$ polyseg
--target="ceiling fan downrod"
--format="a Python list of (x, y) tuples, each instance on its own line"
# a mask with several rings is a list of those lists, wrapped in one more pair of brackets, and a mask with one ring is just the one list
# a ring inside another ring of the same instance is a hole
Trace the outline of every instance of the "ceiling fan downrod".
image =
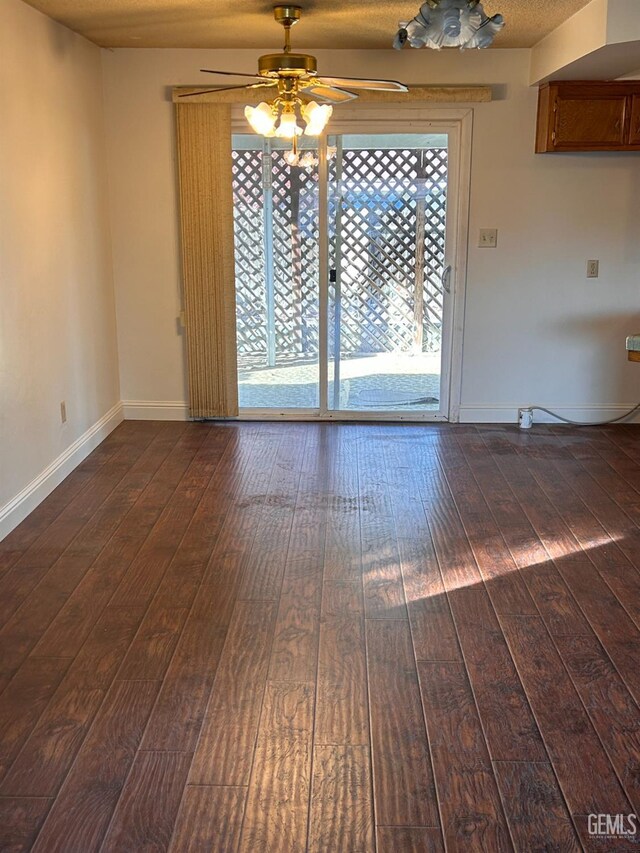
[(292, 26), (299, 22), (302, 10), (300, 6), (288, 5), (276, 5), (273, 9), (275, 20), (283, 26), (285, 31), (285, 44), (283, 50), (284, 53), (290, 53), (291, 49), (290, 36)]

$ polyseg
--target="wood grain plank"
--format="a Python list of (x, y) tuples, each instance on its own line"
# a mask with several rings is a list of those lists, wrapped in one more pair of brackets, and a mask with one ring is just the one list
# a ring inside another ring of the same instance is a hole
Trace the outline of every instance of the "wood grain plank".
[[(492, 759), (533, 761), (546, 759), (544, 747), (494, 609), (494, 580), (484, 582), (448, 486), (436, 459), (425, 460), (423, 494), (434, 544), (460, 643)], [(503, 605), (507, 598), (506, 594), (502, 597)]]
[(547, 759), (545, 748), (520, 679), (502, 631), (501, 624), (495, 614), (485, 588), (468, 587), (452, 591), (450, 597), (467, 668), (485, 733), (490, 754), (493, 760), (541, 761)]
[(640, 710), (596, 638), (579, 636), (558, 638), (556, 642), (557, 648), (616, 772), (636, 812), (640, 814)]
[(516, 850), (551, 850), (578, 853), (581, 849), (557, 781), (550, 764), (519, 762), (494, 762), (493, 768)]
[(225, 851), (225, 853), (234, 853), (238, 848), (246, 795), (246, 788), (239, 787), (201, 786), (188, 785), (185, 790), (169, 848), (170, 853), (203, 853), (203, 851)]
[(564, 796), (572, 814), (607, 813), (629, 813), (630, 805), (557, 652), (540, 618), (512, 616), (504, 619), (503, 626)]
[(374, 432), (370, 433), (371, 446), (358, 448), (358, 472), (361, 495), (360, 523), (362, 550), (362, 566), (365, 602), (365, 611), (367, 618), (408, 619), (394, 515), (389, 494), (389, 481), (384, 456), (386, 449), (384, 441)]
[(164, 675), (189, 612), (189, 608), (165, 606), (154, 601), (146, 612), (138, 631), (131, 643), (119, 670), (118, 678), (125, 680), (147, 679), (161, 681)]
[(314, 560), (288, 564), (286, 568), (279, 603), (269, 669), (269, 679), (273, 681), (315, 681), (317, 667), (323, 570), (322, 561)]
[(320, 633), (315, 724), (315, 744), (336, 744), (369, 745), (369, 735), (366, 649), (362, 589), (361, 581), (356, 582), (330, 581), (324, 584)]
[(442, 853), (444, 849), (440, 828), (410, 827), (392, 827), (378, 826), (376, 830), (377, 846), (377, 853), (420, 853)]
[(245, 563), (240, 592), (240, 598), (258, 600), (277, 600), (280, 592), (297, 503), (299, 485), (309, 465), (309, 458), (306, 451), (307, 445), (311, 455), (313, 444), (311, 436), (304, 431), (300, 432), (300, 425), (288, 425), (296, 428), (287, 441), (284, 433), (274, 456), (272, 465), (265, 467), (266, 479), (257, 492), (246, 500), (247, 509), (251, 509), (251, 548)]
[[(160, 694), (149, 723), (143, 745), (145, 749), (191, 751), (195, 749), (241, 580), (244, 563), (252, 542), (250, 530), (256, 519), (253, 495), (259, 495), (263, 489), (265, 474), (261, 461), (279, 439), (278, 434), (252, 424), (253, 430), (239, 432), (213, 477), (208, 494), (218, 494), (220, 530), (174, 655), (165, 676)], [(261, 472), (258, 477), (253, 470), (257, 468)]]
[(129, 470), (59, 558), (51, 567), (33, 590), (26, 601), (21, 605), (0, 631), (0, 645), (3, 650), (0, 666), (0, 677), (12, 674), (37, 642), (99, 555), (104, 549), (139, 498), (162, 462), (172, 450), (175, 439), (166, 442), (161, 431), (134, 462)]
[(498, 437), (485, 435), (488, 444), (522, 506), (574, 597), (637, 701), (640, 697), (640, 670), (637, 666), (637, 657), (640, 652), (639, 633), (630, 617), (559, 515), (557, 511), (526, 465), (522, 463), (514, 437), (505, 438), (499, 433)]
[(497, 614), (505, 613), (525, 615), (537, 615), (537, 610), (515, 561), (474, 478), (469, 473), (467, 464), (455, 441), (442, 439), (436, 447), (459, 515), (476, 562), (489, 591)]
[(418, 660), (462, 660), (462, 656), (448, 598), (444, 587), (436, 554), (428, 529), (425, 534), (418, 539), (402, 539), (398, 541), (400, 559), (415, 653)]
[(41, 851), (56, 851), (81, 850), (88, 853), (99, 849), (131, 766), (158, 688), (153, 682), (115, 682), (90, 731), (38, 837), (35, 849)]
[(189, 784), (211, 784), (241, 786), (248, 784), (259, 721), (261, 703), (265, 688), (269, 663), (269, 655), (277, 606), (272, 602), (240, 600), (236, 605), (219, 665), (189, 776)]
[(144, 545), (192, 460), (195, 453), (193, 436), (189, 433), (174, 445), (169, 455), (103, 551), (45, 632), (34, 650), (34, 654), (75, 654), (84, 642), (138, 553)]
[[(558, 512), (570, 531), (611, 589), (638, 625), (640, 625), (640, 574), (636, 567), (640, 554), (640, 548), (633, 547), (634, 538), (640, 543), (640, 530), (636, 529), (632, 521), (634, 504), (633, 495), (640, 496), (613, 472), (607, 473), (608, 466), (597, 456), (595, 460), (589, 455), (589, 473), (568, 453), (569, 458), (551, 459), (551, 466), (536, 458), (526, 461), (535, 478)], [(544, 444), (538, 451), (544, 455), (550, 455), (552, 451)], [(604, 476), (593, 477), (602, 467), (606, 468)], [(607, 491), (599, 485), (599, 480), (603, 480)], [(631, 542), (631, 559), (624, 552), (629, 550)], [(560, 447), (568, 449), (563, 440)], [(614, 503), (613, 497), (618, 497), (618, 504)], [(626, 499), (624, 508), (619, 505)]]
[(193, 751), (196, 745), (227, 633), (240, 584), (242, 561), (247, 554), (241, 541), (239, 547), (214, 554), (189, 616), (166, 675), (144, 739), (144, 748)]
[(323, 451), (328, 462), (327, 511), (326, 537), (324, 547), (324, 575), (327, 580), (361, 581), (362, 576), (360, 519), (361, 501), (358, 478), (358, 464), (356, 444), (358, 440), (358, 427), (351, 425), (336, 425), (335, 429), (325, 434)]
[(62, 514), (55, 527), (49, 534), (43, 533), (39, 539), (0, 579), (0, 624), (4, 626), (28, 596), (66, 551), (124, 476), (135, 458), (136, 454), (134, 450), (121, 450), (108, 465), (109, 469), (94, 485), (90, 495), (76, 497)]
[(175, 490), (171, 500), (164, 509), (154, 529), (154, 538), (146, 541), (143, 547), (138, 553), (122, 579), (111, 600), (115, 604), (129, 604), (148, 605), (153, 597), (185, 534), (194, 513), (216, 469), (218, 456), (209, 452), (205, 442), (198, 450)]
[[(79, 545), (92, 549), (90, 533), (87, 542), (83, 536), (83, 530), (125, 476), (145, 448), (133, 445), (122, 448), (105, 466), (101, 477), (95, 480), (90, 491), (74, 498), (61, 514), (53, 530), (45, 531), (31, 547), (0, 579), (0, 624), (4, 626), (28, 596), (69, 548), (72, 555), (76, 539), (80, 537)], [(80, 557), (81, 567), (86, 562)]]
[(555, 565), (493, 458), (487, 451), (483, 439), (475, 434), (456, 437), (470, 470), (477, 481), (526, 584), (539, 612), (552, 635), (591, 634), (591, 628)]
[(480, 721), (467, 675), (462, 664), (442, 662), (420, 662), (419, 669), (421, 691), (433, 760), (445, 845), (450, 849), (503, 851), (512, 849), (510, 838)]
[[(5, 573), (58, 518), (67, 506), (81, 493), (91, 487), (91, 482), (102, 473), (103, 466), (127, 443), (137, 442), (146, 435), (153, 437), (166, 425), (150, 422), (141, 423), (123, 422), (87, 457), (12, 531), (0, 543), (0, 576)], [(174, 429), (184, 429), (184, 425), (175, 423)]]
[(425, 457), (434, 453), (433, 441), (422, 431), (414, 428), (403, 441), (394, 436), (385, 455), (389, 489), (396, 528), (400, 562), (415, 652), (417, 659), (434, 660), (462, 660), (456, 631), (426, 515), (421, 493), (421, 471), (425, 466)]
[(254, 763), (251, 775), (239, 850), (243, 853), (253, 853), (257, 850), (285, 850), (289, 853), (304, 853), (307, 843), (307, 826), (310, 785), (313, 715), (313, 686), (306, 683), (298, 684), (292, 682), (278, 683), (270, 682), (267, 687), (260, 723)]
[[(251, 502), (244, 506), (251, 494), (259, 492), (264, 475), (257, 479), (253, 473), (266, 449), (265, 440), (274, 441), (273, 434), (250, 433), (244, 441), (241, 432), (238, 442), (232, 444), (215, 473), (202, 502), (205, 506), (204, 520), (210, 518), (210, 526), (215, 532), (215, 542), (173, 657), (165, 675), (162, 688), (145, 735), (144, 745), (145, 749), (194, 751), (241, 580), (244, 563), (251, 545), (251, 527), (255, 520), (256, 511)], [(157, 595), (162, 599), (170, 599), (175, 588), (170, 569), (168, 588), (162, 584)], [(171, 568), (177, 566), (175, 580), (179, 585), (181, 572), (179, 559), (173, 561)], [(209, 517), (209, 498), (216, 516)], [(187, 603), (184, 594), (180, 592), (180, 602)]]
[(142, 616), (141, 608), (109, 608), (95, 627), (87, 642), (67, 672), (12, 765), (0, 788), (0, 793), (7, 795), (48, 796), (57, 792), (103, 700)]
[(0, 797), (0, 850), (10, 853), (21, 853), (32, 849), (33, 843), (51, 805), (52, 800), (44, 798), (12, 798)]
[(398, 620), (376, 620), (367, 620), (366, 630), (369, 684), (369, 691), (376, 819), (381, 825), (438, 826), (438, 814), (434, 783), (422, 710), (415, 664), (408, 623)]
[(51, 697), (59, 685), (71, 662), (69, 658), (35, 658), (27, 661), (0, 699), (0, 779), (3, 777), (32, 730)]
[(325, 746), (316, 745), (314, 749), (313, 770), (308, 848), (315, 851), (375, 851), (370, 759), (368, 746), (329, 745)]
[(101, 849), (105, 853), (120, 853), (125, 850), (168, 850), (192, 755), (187, 753), (171, 752), (147, 752), (139, 751), (117, 805), (113, 818)]

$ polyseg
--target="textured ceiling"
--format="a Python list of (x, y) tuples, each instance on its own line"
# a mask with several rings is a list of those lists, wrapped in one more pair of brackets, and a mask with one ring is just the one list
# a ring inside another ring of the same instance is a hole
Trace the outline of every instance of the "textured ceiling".
[[(262, 0), (26, 0), (29, 4), (101, 46), (116, 47), (264, 48), (281, 46), (281, 31), (272, 16), (273, 3)], [(418, 10), (421, 0), (299, 0), (304, 11), (302, 22), (295, 27), (293, 38), (294, 48), (332, 48), (351, 49), (389, 48), (399, 20), (411, 19)], [(487, 14), (502, 12), (507, 24), (496, 40), (495, 46), (507, 48), (532, 46), (571, 15), (586, 5), (589, 0), (483, 0)]]

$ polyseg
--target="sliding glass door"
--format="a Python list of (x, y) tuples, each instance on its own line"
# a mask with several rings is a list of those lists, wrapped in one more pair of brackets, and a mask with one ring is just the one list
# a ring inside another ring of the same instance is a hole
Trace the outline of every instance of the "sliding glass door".
[(306, 149), (307, 165), (291, 167), (286, 159), (290, 146), (254, 135), (234, 136), (233, 165), (234, 193), (234, 226), (239, 405), (241, 409), (316, 411), (319, 407), (319, 190), (317, 149)]
[(330, 138), (329, 151), (336, 154), (329, 161), (330, 189), (329, 201), (330, 255), (329, 294), (329, 408), (334, 411), (395, 413), (410, 412), (440, 412), (442, 400), (442, 335), (448, 270), (446, 261), (447, 135), (361, 134)]
[(448, 216), (451, 142), (449, 133), (370, 133), (330, 135), (319, 147), (303, 147), (294, 165), (287, 145), (251, 135), (234, 135), (234, 202), (239, 402), (242, 416), (440, 420), (448, 418), (452, 304), (452, 246)]

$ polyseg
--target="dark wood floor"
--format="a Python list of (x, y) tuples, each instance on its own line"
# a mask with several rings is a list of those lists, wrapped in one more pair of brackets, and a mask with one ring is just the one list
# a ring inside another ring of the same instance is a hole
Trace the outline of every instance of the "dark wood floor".
[(0, 850), (77, 851), (318, 851), (324, 853), (454, 850), (503, 851), (638, 850), (623, 840), (596, 841), (588, 835), (588, 815), (640, 813), (640, 428), (623, 427), (580, 431), (539, 427), (527, 434), (511, 428), (246, 423), (222, 425), (128, 422), (120, 426), (0, 547)]

